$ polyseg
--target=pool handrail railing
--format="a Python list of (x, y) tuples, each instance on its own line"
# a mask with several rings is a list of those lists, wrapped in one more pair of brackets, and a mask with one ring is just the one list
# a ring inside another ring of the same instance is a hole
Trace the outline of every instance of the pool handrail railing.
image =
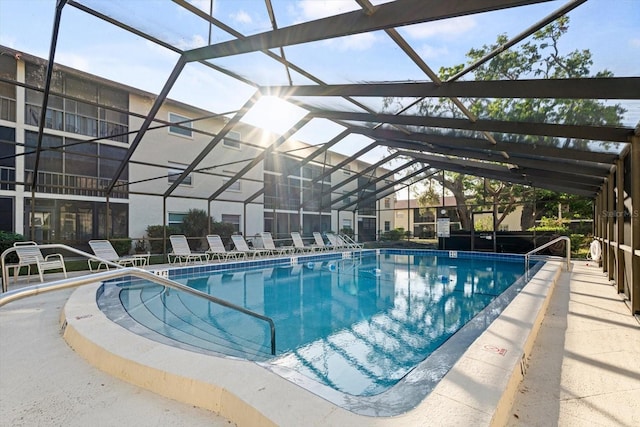
[(567, 236), (560, 236), (530, 251), (525, 254), (525, 267), (528, 271), (529, 265), (529, 260), (531, 256), (537, 252), (563, 240), (565, 241), (566, 253), (566, 267), (567, 271), (571, 271), (571, 239)]
[(66, 250), (106, 264), (117, 269), (94, 273), (77, 277), (64, 279), (18, 289), (11, 291), (7, 291), (8, 283), (8, 272), (5, 266), (5, 259), (7, 255), (15, 251), (14, 247), (5, 250), (0, 257), (0, 263), (2, 270), (2, 293), (0, 293), (0, 307), (13, 301), (48, 292), (76, 287), (107, 280), (128, 276), (132, 276), (158, 283), (164, 286), (188, 293), (264, 321), (268, 323), (270, 328), (271, 354), (276, 355), (275, 338), (275, 325), (273, 319), (197, 290), (167, 278), (137, 267), (124, 267), (113, 262), (105, 260), (83, 251), (61, 244), (46, 244), (37, 246), (42, 249), (51, 248), (57, 248)]

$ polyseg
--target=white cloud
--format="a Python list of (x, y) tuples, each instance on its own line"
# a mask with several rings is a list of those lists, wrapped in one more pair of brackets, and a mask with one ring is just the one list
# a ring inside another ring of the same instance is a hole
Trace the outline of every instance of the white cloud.
[[(209, 13), (210, 7), (210, 0), (188, 0), (188, 4), (189, 3), (201, 10), (207, 12), (205, 13)], [(215, 14), (216, 6), (216, 1), (214, 0), (213, 3), (213, 10)]]
[(364, 33), (360, 34), (357, 34), (324, 41), (325, 46), (333, 47), (337, 50), (342, 51), (361, 51), (368, 50), (376, 41), (376, 36), (371, 33)]
[(250, 15), (246, 12), (242, 10), (238, 11), (238, 12), (231, 15), (232, 20), (238, 23), (247, 24), (252, 23), (252, 19)]
[(303, 15), (304, 20), (314, 20), (347, 12), (359, 9), (359, 5), (351, 0), (303, 0), (298, 3), (298, 7)]
[(640, 38), (633, 38), (629, 40), (629, 45), (632, 47), (636, 48), (640, 48)]
[(474, 18), (470, 16), (463, 16), (460, 17), (413, 25), (409, 26), (404, 29), (409, 36), (415, 39), (423, 39), (433, 37), (447, 37), (456, 36), (469, 31), (476, 26), (476, 22)]
[(431, 59), (438, 58), (449, 55), (449, 52), (446, 46), (436, 47), (425, 44), (418, 49), (418, 51), (421, 57), (425, 59)]
[(58, 52), (55, 57), (55, 62), (86, 72), (92, 73), (96, 74), (96, 70), (92, 70), (90, 65), (91, 61), (87, 57), (86, 55), (79, 54), (75, 54), (64, 52)]

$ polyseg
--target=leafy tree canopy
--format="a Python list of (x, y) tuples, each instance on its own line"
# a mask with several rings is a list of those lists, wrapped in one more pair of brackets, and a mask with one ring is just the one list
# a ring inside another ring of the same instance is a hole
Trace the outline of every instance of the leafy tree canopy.
[[(504, 51), (478, 67), (473, 72), (475, 80), (512, 80), (537, 78), (546, 79), (597, 77), (613, 77), (612, 72), (605, 70), (592, 74), (591, 69), (593, 62), (591, 52), (587, 49), (578, 49), (562, 54), (561, 38), (569, 30), (569, 17), (563, 16), (535, 33), (530, 40)], [(460, 100), (477, 118), (521, 122), (559, 123), (563, 124), (620, 125), (625, 110), (618, 104), (608, 104), (598, 100), (566, 99), (551, 99), (476, 98)], [(456, 197), (462, 228), (469, 229), (471, 216), (468, 204), (477, 205), (482, 208), (495, 207), (499, 215), (498, 224), (513, 210), (518, 202), (532, 193), (531, 188), (450, 172), (434, 175), (432, 179), (444, 186)], [(536, 217), (550, 213), (554, 204), (557, 213), (557, 203), (571, 204), (569, 211), (580, 217), (590, 216), (591, 201), (582, 197), (559, 194), (545, 190), (537, 190), (536, 200), (546, 200), (547, 207), (537, 213)], [(607, 144), (568, 138), (563, 140), (551, 137), (511, 134), (491, 134), (497, 139), (509, 142), (552, 145), (565, 148), (590, 149)], [(419, 115), (465, 117), (462, 111), (447, 97), (435, 100), (427, 98), (416, 105)], [(501, 33), (493, 44), (471, 49), (466, 55), (469, 64), (473, 64), (507, 42), (509, 37)], [(440, 78), (445, 81), (465, 68), (465, 63), (449, 67), (442, 67), (439, 71)], [(416, 131), (463, 136), (468, 136), (472, 132), (456, 130), (438, 130), (421, 128)], [(533, 209), (524, 209), (521, 221), (523, 229), (533, 226)], [(434, 201), (437, 195), (430, 186), (426, 192), (418, 197), (418, 202), (424, 204)], [(402, 107), (399, 99), (387, 98), (384, 104), (384, 110)]]

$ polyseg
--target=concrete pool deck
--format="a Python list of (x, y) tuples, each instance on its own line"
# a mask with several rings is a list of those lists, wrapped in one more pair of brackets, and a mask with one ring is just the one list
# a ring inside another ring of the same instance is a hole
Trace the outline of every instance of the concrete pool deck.
[[(598, 415), (596, 425), (638, 425), (640, 395), (640, 327), (599, 269), (581, 262), (574, 262), (571, 284), (569, 274), (563, 272), (549, 301), (549, 307), (528, 362), (523, 363), (526, 373), (523, 383), (514, 382), (511, 387), (519, 388), (513, 408), (510, 401), (501, 403), (496, 425), (578, 425)], [(229, 425), (227, 420), (208, 411), (167, 399), (119, 380), (96, 369), (80, 357), (79, 353), (91, 361), (91, 345), (73, 350), (60, 337), (59, 314), (71, 291), (59, 291), (13, 302), (0, 309), (0, 405), (0, 425), (85, 425), (98, 419), (105, 425)], [(215, 404), (213, 409), (223, 413), (240, 410), (243, 417), (234, 419), (238, 425), (256, 425), (254, 416), (266, 416), (274, 425), (414, 425), (490, 425), (493, 417), (482, 405), (501, 397), (493, 394), (495, 384), (485, 374), (492, 370), (481, 366), (496, 357), (516, 356), (519, 370), (521, 356), (503, 336), (494, 335), (484, 344), (478, 343), (482, 351), (452, 372), (456, 374), (431, 396), (433, 400), (402, 417), (378, 418), (358, 416), (333, 405), (281, 378), (273, 383), (260, 383), (265, 370), (253, 364), (236, 360), (234, 369), (220, 365), (209, 367), (204, 355), (185, 363), (191, 375), (220, 384), (221, 377), (230, 382), (200, 406)], [(183, 363), (168, 363), (167, 348), (159, 349), (148, 343), (125, 344), (121, 338), (112, 339), (116, 347), (135, 349), (170, 372)], [(79, 326), (67, 327), (65, 333), (87, 327), (99, 316), (80, 305), (76, 314), (71, 315)], [(235, 396), (234, 387), (250, 389), (250, 395), (242, 397), (255, 403), (258, 414), (251, 414)], [(522, 308), (516, 310), (507, 319), (507, 329), (519, 327), (518, 314)], [(594, 352), (594, 336), (601, 351)], [(146, 368), (139, 365), (137, 372), (142, 376)], [(512, 378), (503, 369), (500, 376)], [(102, 353), (102, 363), (110, 363)], [(144, 388), (151, 389), (155, 385), (147, 383)], [(238, 363), (247, 365), (238, 370)], [(459, 396), (457, 403), (451, 393)], [(504, 356), (498, 351), (507, 349)]]

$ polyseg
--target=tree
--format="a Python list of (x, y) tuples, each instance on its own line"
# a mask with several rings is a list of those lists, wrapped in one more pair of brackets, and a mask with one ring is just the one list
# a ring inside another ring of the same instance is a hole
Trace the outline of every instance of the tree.
[[(561, 38), (569, 30), (569, 17), (563, 16), (535, 33), (530, 40), (503, 52), (476, 68), (473, 73), (475, 80), (512, 80), (536, 78), (548, 79), (594, 77), (613, 77), (612, 72), (605, 70), (592, 74), (590, 70), (593, 62), (589, 49), (575, 50), (563, 55), (561, 47)], [(552, 99), (478, 98), (461, 100), (473, 114), (482, 119), (528, 122), (604, 125), (619, 126), (625, 111), (619, 104), (612, 105), (596, 100), (570, 99)], [(473, 201), (478, 202), (477, 194), (490, 197), (491, 206), (499, 206), (503, 213), (513, 207), (513, 199), (528, 193), (527, 187), (510, 184), (506, 186), (495, 181), (448, 172), (443, 176), (438, 174), (431, 178), (445, 186), (456, 198), (463, 228), (470, 226), (470, 212), (461, 206)], [(594, 148), (597, 144), (590, 141), (568, 138), (562, 139), (551, 137), (514, 134), (492, 134), (501, 141), (586, 149)], [(419, 114), (463, 117), (462, 113), (450, 99), (426, 99), (417, 106)], [(495, 43), (470, 50), (466, 55), (469, 65), (505, 44), (509, 39), (503, 34), (498, 36)], [(466, 67), (464, 63), (450, 67), (442, 67), (439, 71), (440, 78), (445, 81)], [(521, 221), (523, 227), (534, 222), (533, 208), (524, 206)], [(430, 131), (436, 133), (457, 136), (469, 136), (469, 131)], [(550, 200), (569, 199), (567, 195), (552, 195), (545, 190), (543, 195)], [(387, 109), (399, 104), (399, 99), (387, 98), (383, 109)], [(580, 198), (574, 195), (571, 199), (574, 204)]]

